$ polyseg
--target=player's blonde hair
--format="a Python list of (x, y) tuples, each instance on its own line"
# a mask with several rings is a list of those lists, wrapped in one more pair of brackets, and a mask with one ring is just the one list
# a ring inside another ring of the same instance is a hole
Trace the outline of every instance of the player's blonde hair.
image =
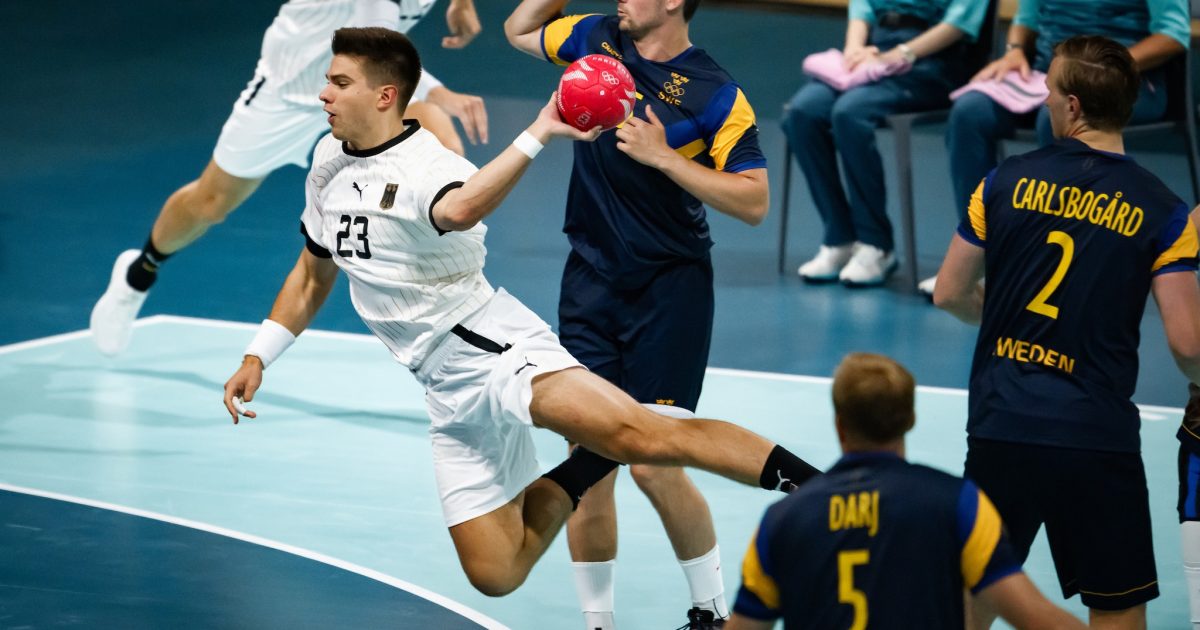
[(903, 436), (915, 423), (914, 397), (916, 380), (901, 364), (883, 355), (864, 353), (851, 353), (845, 357), (835, 371), (832, 392), (833, 403), (838, 420), (843, 429), (854, 437), (876, 444), (887, 444)]
[(1119, 132), (1130, 119), (1139, 91), (1139, 74), (1134, 61), (1126, 47), (1108, 38), (1092, 35), (1083, 35), (1069, 38), (1057, 44), (1054, 49), (1055, 57), (1059, 60), (1060, 68), (1056, 87), (1064, 94), (1077, 96), (1083, 111), (1083, 116), (1091, 127), (1102, 131)]

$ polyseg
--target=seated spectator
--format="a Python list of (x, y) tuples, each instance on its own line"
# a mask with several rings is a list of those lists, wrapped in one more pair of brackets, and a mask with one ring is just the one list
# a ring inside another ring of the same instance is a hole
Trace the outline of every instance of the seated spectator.
[[(1006, 53), (979, 72), (972, 80), (996, 80), (1015, 70), (1026, 78), (1032, 71), (1047, 72), (1055, 44), (1076, 35), (1093, 34), (1108, 37), (1127, 47), (1141, 75), (1140, 90), (1129, 125), (1159, 120), (1165, 115), (1167, 94), (1162, 64), (1172, 57), (1187, 50), (1190, 37), (1189, 7), (1186, 0), (1020, 0), (1017, 13), (1006, 37)], [(946, 134), (955, 204), (960, 221), (965, 217), (971, 195), (988, 172), (997, 165), (997, 149), (1000, 138), (1011, 137), (1018, 126), (1035, 126), (1040, 147), (1053, 143), (1047, 110), (1043, 108), (1028, 114), (1013, 113), (981, 92), (963, 94), (953, 104)], [(935, 286), (935, 277), (921, 282), (921, 291), (931, 296)]]
[[(843, 61), (850, 74), (863, 64), (877, 64), (891, 68), (901, 66), (907, 69), (841, 92), (820, 80), (812, 80), (795, 94), (782, 126), (798, 163), (804, 173), (825, 227), (823, 242), (815, 257), (799, 268), (800, 277), (809, 282), (840, 282), (852, 286), (881, 285), (896, 268), (891, 224), (887, 216), (882, 159), (877, 150), (875, 131), (888, 115), (947, 107), (949, 91), (962, 84), (970, 73), (964, 54), (967, 43), (977, 38), (987, 12), (988, 0), (850, 0)], [(835, 152), (841, 154), (845, 185), (840, 178)]]

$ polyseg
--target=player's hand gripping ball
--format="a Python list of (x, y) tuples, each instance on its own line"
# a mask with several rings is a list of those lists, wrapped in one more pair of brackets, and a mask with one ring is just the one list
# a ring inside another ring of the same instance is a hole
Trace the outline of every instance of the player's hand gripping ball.
[(590, 54), (579, 59), (569, 65), (562, 76), (557, 93), (557, 108), (564, 122), (582, 131), (587, 131), (597, 126), (608, 131), (631, 117), (636, 96), (633, 78), (626, 67), (616, 59), (602, 54)]

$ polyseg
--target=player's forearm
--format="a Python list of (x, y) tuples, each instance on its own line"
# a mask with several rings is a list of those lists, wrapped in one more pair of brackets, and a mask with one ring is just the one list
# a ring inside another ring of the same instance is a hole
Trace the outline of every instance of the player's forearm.
[[(510, 144), (503, 152), (467, 179), (463, 186), (447, 194), (434, 209), (434, 216), (438, 228), (448, 231), (463, 231), (475, 226), (497, 208), (507, 196), (533, 160), (514, 146)], [(548, 141), (548, 137), (537, 137), (543, 144)]]
[(765, 219), (769, 208), (769, 189), (765, 169), (753, 169), (738, 173), (729, 173), (713, 170), (673, 152), (658, 168), (677, 184), (709, 207), (738, 219), (750, 225), (758, 225)]
[(1186, 52), (1184, 48), (1177, 40), (1160, 33), (1154, 33), (1130, 46), (1129, 51), (1139, 72), (1143, 72), (1159, 66), (1175, 55)]
[(568, 0), (523, 0), (506, 20), (504, 26), (505, 33), (511, 43), (516, 38), (530, 34), (541, 29), (544, 24), (552, 18), (562, 13)]
[(293, 269), (289, 274), (274, 303), (269, 318), (287, 328), (292, 334), (297, 336), (308, 327), (328, 296), (336, 280), (336, 266), (330, 260), (319, 259), (305, 250)]

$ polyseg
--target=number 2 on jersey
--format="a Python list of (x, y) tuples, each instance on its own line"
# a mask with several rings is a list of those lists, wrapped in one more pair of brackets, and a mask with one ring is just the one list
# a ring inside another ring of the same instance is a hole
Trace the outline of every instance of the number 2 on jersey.
[(854, 568), (859, 565), (865, 565), (869, 560), (869, 551), (865, 549), (854, 550), (840, 551), (838, 555), (838, 598), (840, 603), (848, 604), (853, 607), (853, 620), (849, 630), (864, 630), (867, 626), (868, 614), (866, 593), (854, 587)]
[(1041, 290), (1026, 307), (1029, 311), (1057, 320), (1059, 308), (1046, 302), (1062, 281), (1072, 261), (1074, 252), (1074, 242), (1070, 235), (1056, 230), (1049, 233), (1046, 243), (1059, 245), (1062, 249), (1062, 256), (1056, 269), (1051, 277)]
[[(336, 250), (339, 256), (346, 257), (352, 257), (356, 256), (363, 259), (371, 258), (367, 232), (368, 228), (368, 218), (363, 216), (355, 217), (343, 214), (340, 218), (343, 229), (337, 232)], [(361, 250), (349, 246), (343, 247), (343, 242), (351, 237), (352, 225), (359, 228), (355, 236), (362, 246)]]

